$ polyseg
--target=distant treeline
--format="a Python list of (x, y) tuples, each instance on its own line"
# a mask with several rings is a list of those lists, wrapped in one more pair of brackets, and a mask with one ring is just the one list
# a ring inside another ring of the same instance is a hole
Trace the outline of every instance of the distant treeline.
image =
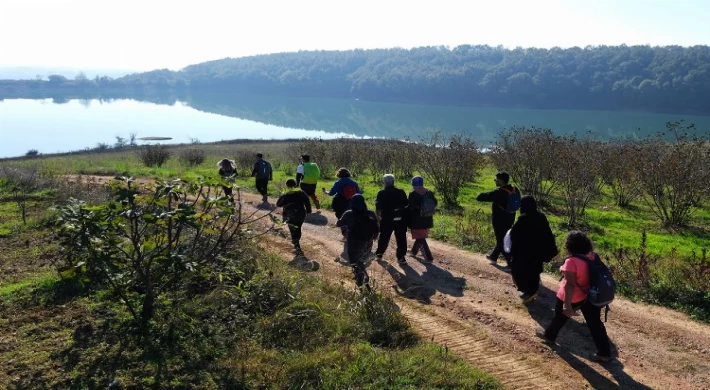
[(654, 47), (646, 46), (605, 46), (578, 48), (529, 49), (463, 45), (455, 48), (435, 47), (338, 51), (317, 51), (275, 54), (217, 60), (189, 66), (181, 71), (159, 70), (129, 75), (116, 79), (101, 77), (70, 80), (57, 75), (41, 80), (16, 82), (0, 81), (0, 97), (44, 88), (80, 90), (92, 89), (117, 90), (155, 89), (250, 92), (298, 96), (356, 98), (367, 100), (409, 102), (450, 105), (490, 105), (510, 107), (645, 110), (671, 112), (710, 113), (710, 46), (683, 47), (677, 46)]

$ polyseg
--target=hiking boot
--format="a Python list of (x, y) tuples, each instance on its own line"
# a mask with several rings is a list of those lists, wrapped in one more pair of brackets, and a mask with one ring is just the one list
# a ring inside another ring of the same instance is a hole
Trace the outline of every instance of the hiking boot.
[(590, 356), (590, 360), (601, 363), (606, 363), (611, 361), (613, 357), (601, 355), (597, 354), (599, 353), (595, 353)]
[(497, 263), (497, 258), (493, 258), (490, 254), (487, 254), (485, 257), (491, 265), (496, 265)]
[(406, 264), (407, 261), (406, 261), (405, 257), (401, 257), (397, 259), (397, 262), (400, 264)]
[(265, 195), (263, 195), (262, 198), (262, 202), (265, 203), (268, 201), (268, 197)]
[(320, 202), (316, 200), (317, 201), (314, 201), (315, 208), (318, 210), (320, 210), (321, 206), (320, 208)]
[(548, 338), (547, 337), (545, 333), (544, 329), (538, 328), (535, 332), (535, 336), (543, 340), (545, 343), (553, 345), (555, 344), (555, 341)]
[(523, 304), (527, 304), (531, 303), (537, 298), (538, 294), (536, 293), (530, 294), (524, 293), (520, 295), (520, 299), (521, 298)]

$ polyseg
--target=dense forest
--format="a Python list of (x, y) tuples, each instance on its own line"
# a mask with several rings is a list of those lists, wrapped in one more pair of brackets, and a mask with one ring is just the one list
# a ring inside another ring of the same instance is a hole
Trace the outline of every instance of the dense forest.
[(298, 96), (356, 98), (367, 100), (429, 103), (447, 105), (488, 105), (510, 107), (610, 109), (710, 113), (710, 46), (679, 47), (610, 46), (540, 49), (508, 49), (499, 47), (462, 45), (452, 49), (444, 47), (425, 47), (410, 49), (391, 49), (297, 52), (222, 59), (189, 66), (180, 71), (160, 70), (134, 74), (115, 79), (102, 77), (69, 80), (61, 76), (50, 76), (48, 80), (17, 82), (0, 81), (0, 97), (44, 89), (102, 90), (131, 89), (163, 89), (199, 91), (231, 91)]

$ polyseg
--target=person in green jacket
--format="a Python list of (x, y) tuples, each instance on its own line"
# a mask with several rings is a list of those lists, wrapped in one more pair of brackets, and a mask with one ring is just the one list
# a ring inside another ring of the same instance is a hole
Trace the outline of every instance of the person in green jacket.
[(311, 199), (316, 209), (320, 209), (320, 204), (316, 192), (317, 184), (321, 174), (320, 170), (317, 164), (310, 162), (310, 156), (306, 154), (301, 155), (302, 160), (302, 164), (298, 166), (296, 173), (296, 181), (299, 185), (302, 191), (306, 193)]

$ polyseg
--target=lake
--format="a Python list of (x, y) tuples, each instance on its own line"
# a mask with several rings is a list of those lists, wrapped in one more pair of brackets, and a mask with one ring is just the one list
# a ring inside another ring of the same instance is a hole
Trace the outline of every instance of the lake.
[(0, 157), (21, 156), (32, 148), (44, 153), (63, 152), (95, 147), (99, 143), (114, 145), (117, 136), (128, 138), (131, 133), (141, 137), (172, 137), (167, 143), (186, 143), (194, 139), (206, 142), (235, 139), (280, 139), (310, 137), (334, 138), (346, 136), (357, 137), (387, 137), (416, 140), (434, 130), (467, 133), (483, 146), (490, 145), (501, 130), (515, 125), (549, 127), (558, 134), (589, 133), (594, 137), (604, 139), (619, 137), (641, 137), (665, 130), (665, 122), (683, 119), (696, 124), (699, 132), (707, 135), (710, 131), (710, 116), (697, 116), (636, 112), (568, 110), (547, 110), (515, 108), (460, 107), (371, 102), (341, 99), (299, 98), (230, 94), (194, 94), (180, 97), (168, 96), (134, 96), (130, 98), (92, 99), (77, 99), (58, 97), (51, 99), (0, 99)]

